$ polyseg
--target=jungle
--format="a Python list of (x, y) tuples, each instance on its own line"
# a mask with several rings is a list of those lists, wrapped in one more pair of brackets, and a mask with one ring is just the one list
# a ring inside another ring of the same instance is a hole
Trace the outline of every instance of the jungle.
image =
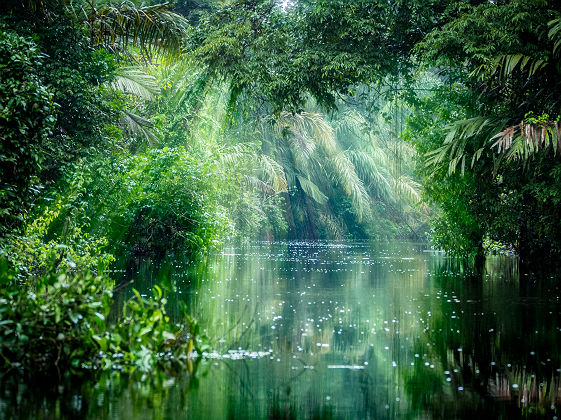
[(477, 415), (505, 418), (558, 416), (561, 396), (561, 292), (559, 283), (561, 250), (561, 3), (547, 0), (170, 0), (3, 0), (0, 15), (0, 418), (472, 418)]

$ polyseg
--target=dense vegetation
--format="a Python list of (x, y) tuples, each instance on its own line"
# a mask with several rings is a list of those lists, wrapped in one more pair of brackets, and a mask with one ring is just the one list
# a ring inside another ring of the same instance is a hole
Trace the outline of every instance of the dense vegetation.
[(525, 265), (541, 261), (553, 264), (561, 254), (561, 166), (557, 156), (559, 147), (561, 10), (550, 2), (538, 0), (488, 1), (451, 0), (447, 1), (307, 0), (283, 3), (254, 0), (178, 2), (169, 5), (106, 1), (14, 0), (1, 5), (0, 38), (0, 207), (1, 297), (0, 351), (4, 367), (133, 365), (145, 369), (181, 353), (184, 359), (196, 341), (196, 327), (188, 316), (172, 322), (166, 317), (159, 288), (152, 300), (136, 295), (126, 305), (120, 323), (105, 325), (114, 281), (107, 271), (127, 271), (133, 259), (142, 255), (162, 264), (179, 255), (191, 262), (226, 238), (295, 239), (307, 238), (356, 239), (430, 238), (448, 252), (480, 263), (488, 251), (514, 252)]

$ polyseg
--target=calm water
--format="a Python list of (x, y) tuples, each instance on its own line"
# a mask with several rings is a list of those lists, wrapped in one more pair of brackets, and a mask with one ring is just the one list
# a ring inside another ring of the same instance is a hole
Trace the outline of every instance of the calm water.
[[(193, 374), (171, 377), (159, 372), (131, 377), (112, 375), (65, 384), (3, 384), (0, 405), (0, 417), (134, 419), (277, 419), (471, 418), (475, 416), (510, 418), (524, 416), (556, 417), (561, 401), (561, 294), (553, 279), (518, 276), (514, 260), (504, 257), (489, 257), (484, 275), (473, 275), (423, 244), (404, 243), (383, 244), (307, 242), (230, 247), (198, 269), (177, 267), (171, 275), (177, 291), (169, 297), (172, 316), (180, 300), (186, 300), (209, 338), (210, 349), (202, 360), (194, 362)], [(157, 277), (144, 273), (134, 281), (134, 287), (147, 293)]]

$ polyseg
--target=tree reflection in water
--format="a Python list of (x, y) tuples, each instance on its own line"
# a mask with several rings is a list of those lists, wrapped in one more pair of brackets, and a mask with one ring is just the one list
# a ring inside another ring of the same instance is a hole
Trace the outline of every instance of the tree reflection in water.
[[(519, 275), (514, 258), (490, 257), (482, 274), (476, 274), (423, 244), (405, 243), (388, 244), (308, 242), (302, 243), (259, 244), (225, 250), (221, 256), (209, 257), (204, 267), (178, 263), (163, 274), (168, 280), (168, 313), (172, 318), (182, 302), (186, 303), (209, 338), (206, 357), (193, 363), (193, 374), (158, 371), (128, 375), (114, 373), (58, 383), (51, 378), (26, 381), (4, 378), (0, 395), (0, 418), (76, 418), (128, 419), (227, 418), (270, 419), (314, 418), (320, 419), (449, 418), (509, 418), (558, 415), (560, 398), (561, 334), (559, 291), (555, 276), (541, 274)], [(156, 283), (162, 284), (162, 269), (152, 274), (149, 265), (139, 265), (138, 275), (129, 283), (144, 294)]]
[(521, 281), (515, 260), (502, 257), (493, 257), (488, 260), (483, 276), (471, 274), (459, 262), (449, 261), (433, 269), (433, 279), (441, 292), (438, 306), (430, 305), (434, 300), (426, 302), (431, 311), (427, 327), (415, 344), (416, 351), (432, 361), (429, 372), (424, 364), (416, 364), (412, 373), (407, 375), (406, 388), (415, 409), (429, 410), (434, 417), (462, 416), (479, 414), (504, 416), (537, 415), (553, 415), (558, 413), (561, 396), (560, 369), (559, 287), (554, 276), (543, 275), (538, 279)]

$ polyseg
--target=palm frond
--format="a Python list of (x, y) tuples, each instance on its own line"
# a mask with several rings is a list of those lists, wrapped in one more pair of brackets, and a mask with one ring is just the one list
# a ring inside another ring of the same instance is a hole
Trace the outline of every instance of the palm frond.
[(455, 172), (459, 165), (463, 176), (467, 159), (469, 158), (468, 154), (472, 153), (466, 149), (476, 147), (472, 155), (471, 163), (472, 167), (481, 154), (482, 150), (481, 148), (487, 139), (497, 132), (497, 127), (504, 126), (501, 122), (496, 120), (483, 117), (476, 117), (470, 119), (458, 121), (453, 123), (448, 126), (448, 133), (444, 141), (442, 146), (430, 152), (425, 155), (425, 167), (432, 167), (436, 170), (446, 162), (448, 163), (448, 174), (451, 175)]
[(281, 192), (288, 192), (288, 185), (284, 169), (279, 163), (270, 157), (266, 155), (260, 155), (260, 167), (262, 170), (264, 179), (271, 185), (274, 191), (278, 193)]
[(368, 204), (369, 198), (362, 181), (357, 174), (355, 167), (351, 161), (344, 152), (340, 152), (331, 158), (334, 168), (335, 181), (342, 187), (346, 195), (350, 197), (355, 211), (360, 222), (362, 218), (364, 211)]
[(404, 196), (410, 201), (414, 203), (421, 203), (421, 192), (422, 188), (421, 184), (412, 179), (411, 177), (402, 175), (396, 179), (395, 178), (394, 187), (400, 196)]
[(364, 132), (368, 130), (369, 124), (361, 113), (354, 109), (350, 109), (344, 111), (340, 117), (335, 121), (335, 130), (338, 137), (344, 136), (346, 137), (350, 135), (358, 139), (362, 139)]
[(240, 143), (221, 147), (216, 150), (221, 165), (224, 171), (239, 170), (241, 166), (244, 171), (253, 171), (258, 175), (243, 175), (243, 181), (245, 185), (256, 191), (259, 191), (265, 194), (273, 194), (288, 191), (288, 186), (283, 167), (271, 157), (260, 154), (255, 150), (256, 145), (251, 143)]
[(124, 134), (130, 137), (137, 137), (143, 138), (148, 141), (150, 145), (160, 140), (154, 131), (154, 125), (148, 120), (138, 115), (128, 111), (124, 111), (120, 121), (121, 127)]
[(316, 144), (311, 141), (299, 131), (294, 128), (287, 128), (284, 137), (288, 142), (290, 146), (290, 151), (293, 157), (294, 163), (297, 168), (302, 171), (308, 171), (310, 166), (311, 159), (316, 149)]
[(508, 127), (491, 138), (491, 140), (496, 140), (491, 147), (497, 149), (497, 153), (506, 153), (508, 160), (517, 159), (526, 159), (538, 151), (551, 148), (555, 156), (561, 148), (561, 125), (559, 121), (544, 121), (533, 123), (523, 121), (519, 124)]
[(386, 199), (391, 197), (392, 188), (390, 182), (390, 175), (387, 170), (385, 165), (378, 165), (377, 159), (373, 154), (357, 150), (348, 150), (344, 152), (353, 164), (359, 177), (374, 187), (378, 196)]
[(318, 113), (303, 112), (295, 114), (287, 112), (281, 112), (274, 120), (274, 130), (278, 136), (283, 137), (287, 130), (300, 133), (302, 137), (306, 137), (314, 143), (328, 151), (333, 151), (336, 147), (335, 134), (333, 129), (329, 123)]
[(505, 55), (500, 55), (494, 58), (491, 63), (485, 66), (485, 68), (481, 67), (478, 71), (486, 70), (486, 73), (499, 76), (501, 78), (505, 79), (512, 75), (517, 70), (528, 70), (527, 78), (531, 77), (548, 64), (546, 60), (536, 58), (522, 54), (509, 54)]
[(328, 197), (324, 194), (321, 191), (317, 185), (309, 179), (301, 175), (296, 174), (296, 178), (299, 182), (300, 186), (305, 193), (316, 202), (319, 204), (324, 204), (328, 201)]
[(146, 101), (151, 101), (155, 100), (157, 95), (161, 92), (161, 88), (156, 79), (156, 78), (147, 74), (138, 67), (128, 66), (130, 67), (119, 67), (116, 79), (111, 85), (114, 89), (119, 90), (125, 93), (134, 95)]
[(554, 47), (553, 52), (555, 57), (559, 54), (561, 46), (561, 18), (557, 18), (548, 22), (549, 28), (550, 28), (548, 34), (550, 40), (554, 42)]
[(136, 6), (132, 1), (123, 1), (121, 2), (112, 2), (90, 10), (83, 9), (81, 15), (83, 22), (89, 25), (91, 44), (97, 46), (102, 46), (109, 49), (123, 48), (130, 45), (139, 47), (144, 55), (151, 57), (156, 54), (163, 54), (176, 56), (180, 54), (183, 40), (187, 30), (188, 24), (185, 18), (172, 11), (173, 6), (170, 2), (151, 6)]
[(219, 156), (221, 165), (224, 167), (228, 167), (233, 165), (246, 164), (246, 165), (251, 162), (256, 162), (258, 159), (255, 151), (252, 145), (245, 143), (237, 144), (230, 145), (226, 147), (222, 147), (217, 151)]
[(186, 60), (178, 59), (172, 64), (159, 67), (159, 79), (163, 80), (164, 88), (164, 94), (166, 97), (166, 103), (170, 112), (174, 112), (181, 109), (185, 109), (185, 107), (193, 107), (207, 96), (206, 91), (209, 87), (207, 75), (199, 72)]
[(263, 181), (257, 177), (253, 176), (243, 175), (244, 184), (252, 190), (260, 192), (264, 194), (271, 195), (275, 193), (275, 190), (267, 183)]

